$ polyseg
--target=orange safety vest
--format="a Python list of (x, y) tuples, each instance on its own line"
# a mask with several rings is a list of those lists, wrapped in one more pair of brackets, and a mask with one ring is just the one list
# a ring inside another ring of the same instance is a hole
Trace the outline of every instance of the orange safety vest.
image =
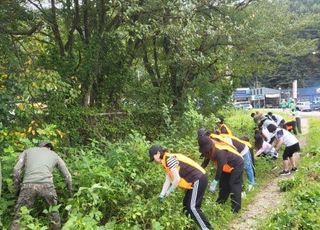
[[(221, 135), (214, 134), (210, 134), (210, 138), (213, 139), (215, 147), (220, 150), (226, 150), (234, 154), (239, 156), (243, 159), (242, 155), (237, 151), (235, 147), (228, 142), (225, 138), (226, 134), (225, 136)], [(227, 173), (231, 173), (234, 168), (228, 164), (224, 164), (226, 165), (223, 165), (222, 171)], [(220, 142), (215, 141), (214, 139), (216, 139), (220, 141)]]
[(246, 145), (250, 148), (252, 148), (252, 145), (248, 142), (240, 139), (232, 135), (226, 134), (219, 134), (224, 137), (228, 137), (237, 141)]
[[(204, 174), (207, 172), (197, 163), (191, 159), (181, 154), (179, 154), (165, 153), (162, 160), (161, 161), (162, 165), (169, 176), (171, 181), (173, 181), (173, 175), (170, 169), (171, 168), (168, 168), (166, 164), (166, 160), (168, 157), (175, 156), (179, 162), (182, 162), (191, 166), (192, 167), (196, 168), (202, 172)], [(180, 178), (178, 185), (178, 187), (182, 188), (183, 189), (192, 189), (192, 183), (188, 182), (183, 178)], [(180, 171), (180, 166), (178, 166), (178, 171)]]

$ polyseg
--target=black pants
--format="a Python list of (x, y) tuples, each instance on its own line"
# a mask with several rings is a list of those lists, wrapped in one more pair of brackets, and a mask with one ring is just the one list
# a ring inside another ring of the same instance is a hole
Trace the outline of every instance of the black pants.
[(217, 203), (225, 203), (229, 196), (230, 193), (231, 195), (231, 207), (233, 212), (238, 212), (241, 208), (241, 195), (243, 182), (242, 179), (242, 175), (244, 167), (243, 163), (236, 168), (230, 173), (227, 173), (223, 172), (220, 179), (219, 186), (219, 195), (217, 201)]
[(208, 177), (205, 173), (201, 178), (193, 183), (193, 189), (187, 190), (186, 189), (184, 200), (183, 198), (183, 203), (184, 211), (186, 214), (190, 214), (192, 218), (196, 223), (202, 230), (209, 230), (213, 229), (201, 209), (202, 200), (208, 184)]
[(296, 119), (296, 126), (299, 133), (302, 133), (301, 128), (301, 118), (299, 117), (294, 118)]

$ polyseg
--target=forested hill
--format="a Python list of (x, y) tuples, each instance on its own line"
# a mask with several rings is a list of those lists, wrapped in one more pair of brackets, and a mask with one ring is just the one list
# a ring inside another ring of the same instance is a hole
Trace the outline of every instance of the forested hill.
[[(304, 87), (313, 86), (316, 84), (320, 85), (320, 71), (319, 67), (320, 55), (320, 46), (319, 39), (320, 27), (318, 23), (314, 23), (296, 30), (293, 34), (299, 38), (306, 39), (313, 39), (317, 40), (317, 49), (314, 51), (300, 56), (292, 55), (288, 55), (283, 59), (278, 61), (278, 68), (267, 74), (258, 75), (258, 79), (262, 85), (272, 88), (290, 88), (293, 80), (298, 79), (298, 87)], [(294, 14), (299, 16), (303, 15), (311, 19), (320, 13), (320, 2), (316, 0), (291, 0), (289, 10)], [(288, 41), (292, 39), (290, 32), (287, 36)], [(300, 25), (306, 23), (303, 21), (298, 21)], [(298, 46), (301, 44), (297, 43), (294, 45)]]
[[(212, 111), (216, 111), (225, 104), (234, 88), (240, 86), (240, 79), (250, 79), (258, 77), (266, 81), (266, 85), (283, 86), (292, 78), (304, 79), (317, 73), (319, 42), (317, 37), (319, 13), (319, 3), (315, 1), (284, 0), (266, 1), (246, 0), (238, 1), (151, 1), (127, 1), (121, 0), (111, 1), (85, 1), (72, 0), (58, 1), (18, 0), (0, 2), (0, 20), (1, 42), (0, 46), (1, 78), (1, 114), (17, 109), (17, 103), (23, 103), (27, 105), (24, 111), (28, 118), (20, 122), (30, 122), (32, 103), (46, 103), (50, 118), (45, 121), (55, 121), (62, 125), (70, 123), (63, 114), (67, 109), (79, 119), (78, 108), (85, 108), (99, 112), (121, 112), (132, 115), (139, 126), (141, 122), (140, 117), (153, 116), (151, 110), (158, 113), (165, 104), (169, 110), (178, 116), (184, 112), (189, 99), (197, 102), (199, 108), (203, 114), (208, 114)], [(2, 117), (1, 122), (6, 123), (12, 112)]]

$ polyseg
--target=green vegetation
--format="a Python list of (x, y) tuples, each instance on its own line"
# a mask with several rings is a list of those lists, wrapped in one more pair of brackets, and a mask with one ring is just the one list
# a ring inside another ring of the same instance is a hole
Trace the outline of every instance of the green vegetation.
[[(65, 229), (99, 229), (102, 225), (104, 229), (179, 229), (194, 228), (193, 223), (182, 214), (182, 206), (181, 201), (183, 194), (183, 190), (178, 190), (163, 204), (159, 204), (158, 197), (164, 178), (164, 172), (160, 166), (148, 163), (147, 151), (151, 143), (142, 135), (133, 131), (126, 139), (112, 142), (103, 139), (90, 141), (89, 145), (76, 147), (59, 147), (59, 151), (67, 163), (73, 176), (75, 190), (76, 192), (73, 198), (67, 198), (62, 178), (56, 175), (55, 180), (60, 201), (59, 209), (63, 220)], [(183, 119), (179, 125), (169, 124), (172, 131), (155, 142), (177, 152), (185, 154), (200, 162), (196, 139), (196, 129), (203, 126), (213, 129), (215, 125), (215, 118), (205, 118), (191, 108), (183, 115)], [(1, 213), (3, 226), (8, 227), (12, 219), (14, 204), (16, 200), (13, 191), (12, 179), (10, 175), (17, 155), (24, 147), (34, 145), (31, 141), (20, 145), (14, 144), (16, 140), (9, 133), (6, 140), (8, 141), (12, 138), (10, 147), (5, 149), (6, 153), (3, 157), (4, 167), (4, 191), (1, 200)], [(232, 216), (229, 203), (222, 206), (215, 204), (216, 194), (207, 193), (203, 205), (204, 212), (209, 216), (210, 220), (215, 227), (220, 228), (227, 225)], [(253, 123), (249, 114), (242, 111), (225, 111), (227, 124), (231, 126), (237, 135), (243, 134), (252, 135)], [(36, 205), (32, 212), (23, 211), (23, 220), (28, 229), (36, 229), (47, 224), (47, 219), (40, 205)], [(263, 159), (258, 163), (257, 172), (259, 178), (272, 168), (272, 163)], [(49, 138), (55, 137), (55, 127), (50, 127), (44, 133), (53, 135)], [(211, 180), (215, 172), (211, 165), (208, 169)]]
[(267, 221), (261, 225), (261, 229), (318, 229), (320, 226), (319, 214), (320, 216), (320, 176), (319, 157), (320, 155), (319, 140), (318, 140), (320, 133), (319, 129), (320, 123), (319, 119), (311, 119), (309, 125), (309, 131), (306, 145), (301, 156), (301, 161), (299, 165), (299, 171), (295, 173), (294, 177), (288, 180), (284, 180), (279, 182), (280, 189), (286, 193), (284, 204), (282, 208), (275, 213), (273, 213)]
[[(146, 152), (151, 143), (158, 143), (174, 151), (188, 155), (200, 162), (196, 140), (196, 130), (201, 127), (214, 128), (218, 115), (226, 116), (226, 122), (238, 136), (247, 135), (252, 139), (253, 125), (250, 115), (229, 109), (230, 96), (235, 88), (261, 76), (274, 74), (284, 66), (291, 65), (301, 58), (309, 57), (312, 64), (318, 63), (319, 40), (306, 31), (318, 28), (319, 16), (317, 1), (279, 0), (269, 1), (247, 0), (214, 1), (198, 0), (165, 0), (161, 1), (113, 0), (54, 0), (49, 1), (37, 0), (3, 0), (0, 5), (0, 146), (3, 177), (2, 195), (0, 205), (1, 227), (8, 228), (12, 219), (16, 199), (11, 178), (12, 170), (18, 154), (26, 148), (36, 145), (43, 140), (51, 140), (70, 168), (74, 179), (76, 194), (71, 198), (66, 196), (61, 177), (55, 176), (59, 199), (59, 208), (66, 229), (194, 229), (193, 223), (181, 214), (181, 205), (171, 201), (179, 201), (182, 195), (181, 191), (176, 193), (160, 206), (157, 198), (163, 179), (161, 168), (147, 163)], [(223, 228), (233, 216), (229, 210), (230, 205), (220, 206), (215, 204), (215, 195), (207, 194), (204, 204), (204, 210), (216, 228)], [(44, 229), (47, 224), (44, 211), (36, 204), (34, 210), (23, 210), (23, 222), (27, 229)], [(274, 163), (264, 159), (259, 159), (257, 170), (258, 179), (272, 168)], [(279, 82), (269, 78), (275, 88), (288, 82), (288, 76)], [(296, 184), (282, 186), (293, 192)], [(312, 11), (305, 12), (311, 5)]]

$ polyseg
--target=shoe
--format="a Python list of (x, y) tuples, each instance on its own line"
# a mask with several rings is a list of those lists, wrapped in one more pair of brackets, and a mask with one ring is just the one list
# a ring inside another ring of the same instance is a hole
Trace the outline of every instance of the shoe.
[(291, 170), (291, 172), (294, 172), (298, 170), (297, 167), (293, 167)]
[(283, 170), (282, 173), (281, 171), (279, 175), (283, 176), (290, 175), (291, 174), (289, 170), (287, 171)]
[(250, 184), (249, 183), (247, 191), (249, 192), (253, 190), (254, 188), (254, 186)]

